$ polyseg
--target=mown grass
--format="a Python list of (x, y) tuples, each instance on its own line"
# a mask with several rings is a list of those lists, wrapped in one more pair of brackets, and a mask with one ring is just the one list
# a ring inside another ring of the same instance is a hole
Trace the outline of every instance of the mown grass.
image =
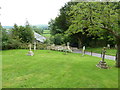
[[(110, 55), (115, 56), (116, 55), (116, 51), (118, 50), (112, 48), (111, 49), (107, 49), (106, 51), (106, 55)], [(86, 51), (90, 51), (91, 53), (91, 51), (97, 53), (101, 53), (101, 52), (103, 48), (86, 48)]]
[(66, 55), (65, 56), (63, 52), (52, 51), (44, 50), (38, 50), (34, 52), (36, 54), (33, 56), (28, 56), (26, 55), (28, 51), (29, 50), (5, 50), (7, 51), (3, 51), (3, 56), (2, 54), (3, 60), (3, 69), (2, 78), (3, 88), (117, 88), (118, 86), (118, 70), (115, 66), (114, 68), (115, 61), (110, 60), (106, 60), (107, 64), (111, 67), (108, 69), (101, 69), (96, 67), (96, 64), (102, 59), (100, 58), (89, 56), (87, 55), (83, 56), (80, 54), (73, 53), (69, 53)]

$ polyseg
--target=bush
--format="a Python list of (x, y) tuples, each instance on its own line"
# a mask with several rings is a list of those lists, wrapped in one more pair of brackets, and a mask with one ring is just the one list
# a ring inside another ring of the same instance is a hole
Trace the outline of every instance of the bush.
[(43, 43), (49, 45), (54, 43), (49, 39), (45, 39), (47, 40)]
[(21, 46), (21, 42), (18, 40), (9, 38), (9, 39), (5, 41), (6, 40), (2, 41), (2, 50), (13, 49), (19, 49)]
[(64, 43), (64, 36), (61, 34), (56, 34), (55, 36), (51, 36), (50, 39), (52, 45), (53, 43), (57, 45), (60, 45)]

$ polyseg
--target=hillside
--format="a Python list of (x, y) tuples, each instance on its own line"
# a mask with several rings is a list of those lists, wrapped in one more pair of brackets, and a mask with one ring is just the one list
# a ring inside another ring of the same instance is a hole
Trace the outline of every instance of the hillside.
[[(42, 29), (48, 29), (48, 25), (46, 24), (40, 24), (36, 25), (32, 25), (32, 26), (36, 26)], [(12, 26), (1, 26), (6, 29), (10, 29), (14, 27)]]

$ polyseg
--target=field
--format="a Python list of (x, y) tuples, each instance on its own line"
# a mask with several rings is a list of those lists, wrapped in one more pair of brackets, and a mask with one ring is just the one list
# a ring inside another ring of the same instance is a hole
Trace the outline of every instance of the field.
[(96, 65), (101, 59), (96, 57), (88, 56), (89, 55), (82, 56), (81, 54), (69, 53), (66, 55), (65, 56), (63, 52), (52, 51), (42, 50), (38, 50), (34, 52), (36, 54), (33, 56), (28, 56), (26, 55), (28, 51), (29, 50), (4, 50), (3, 53), (2, 58), (3, 56), (3, 69), (2, 78), (3, 88), (117, 88), (118, 86), (118, 70), (115, 66), (114, 68), (115, 62), (115, 61), (110, 60), (106, 60), (107, 64), (111, 67), (108, 69), (101, 69), (96, 67)]
[(48, 38), (52, 35), (50, 35), (50, 30), (44, 30), (43, 33), (43, 37), (44, 35), (47, 39)]
[[(116, 55), (116, 51), (118, 50), (111, 48), (113, 49), (107, 49), (106, 51), (106, 55), (116, 56), (114, 55)], [(101, 53), (101, 52), (103, 48), (86, 48), (86, 51), (90, 51), (91, 53), (91, 51), (97, 53)]]

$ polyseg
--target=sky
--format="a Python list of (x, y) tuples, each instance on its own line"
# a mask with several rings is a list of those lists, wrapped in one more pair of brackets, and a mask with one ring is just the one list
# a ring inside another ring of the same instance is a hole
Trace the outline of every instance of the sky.
[(27, 19), (28, 21), (31, 25), (44, 24), (49, 24), (47, 23), (51, 20), (49, 19), (54, 19), (59, 13), (59, 9), (67, 2), (72, 0), (0, 0), (0, 8), (1, 6), (0, 13), (0, 21), (3, 27), (4, 26), (12, 26), (16, 23), (18, 25), (24, 25), (26, 21)]

